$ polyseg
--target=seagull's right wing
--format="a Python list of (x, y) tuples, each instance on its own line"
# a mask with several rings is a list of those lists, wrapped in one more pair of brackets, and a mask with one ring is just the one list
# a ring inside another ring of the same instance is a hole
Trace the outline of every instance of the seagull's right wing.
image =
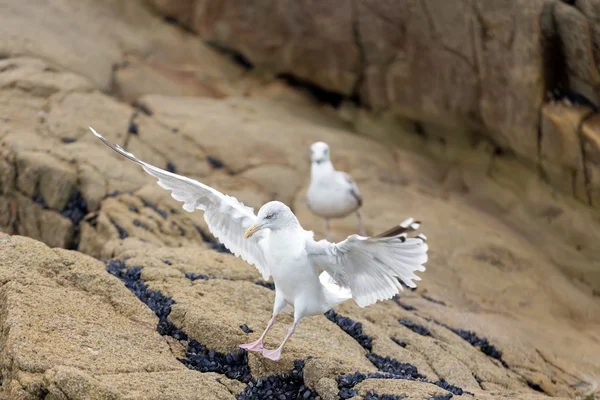
[(395, 228), (377, 237), (364, 237), (353, 234), (340, 243), (331, 243), (325, 240), (318, 241), (308, 240), (306, 245), (308, 256), (313, 266), (319, 269), (325, 270), (340, 287), (350, 289), (352, 297), (361, 308), (374, 303), (379, 300), (389, 299), (403, 290), (398, 279), (410, 287), (417, 287), (413, 281), (421, 280), (414, 271), (425, 271), (424, 265), (428, 258), (427, 254), (428, 248), (425, 236), (420, 234), (415, 237), (407, 237), (407, 232), (418, 229), (419, 224), (411, 218)]
[(103, 142), (121, 155), (142, 166), (147, 173), (158, 179), (159, 186), (172, 192), (171, 194), (174, 199), (183, 202), (183, 209), (189, 212), (199, 209), (203, 210), (205, 220), (212, 234), (237, 256), (254, 265), (266, 281), (270, 275), (265, 258), (263, 249), (259, 242), (260, 238), (253, 236), (246, 240), (243, 236), (246, 229), (256, 222), (256, 217), (252, 208), (245, 206), (235, 198), (224, 194), (202, 183), (180, 175), (175, 174), (151, 165), (140, 160), (120, 146), (110, 142), (90, 127), (91, 131)]

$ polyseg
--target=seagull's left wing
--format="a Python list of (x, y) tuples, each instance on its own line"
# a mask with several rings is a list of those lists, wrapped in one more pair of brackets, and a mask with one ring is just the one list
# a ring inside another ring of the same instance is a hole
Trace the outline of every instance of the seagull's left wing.
[(362, 206), (363, 200), (357, 184), (351, 176), (347, 173), (342, 171), (338, 171), (341, 175), (343, 178), (349, 185), (350, 194), (355, 198), (357, 202), (359, 207)]
[(206, 223), (214, 236), (236, 255), (240, 257), (257, 268), (265, 280), (269, 279), (270, 273), (264, 256), (264, 252), (259, 242), (260, 238), (252, 236), (247, 241), (243, 236), (246, 229), (256, 222), (256, 217), (252, 208), (245, 206), (235, 198), (224, 194), (198, 181), (179, 175), (175, 174), (151, 165), (140, 160), (120, 146), (110, 142), (90, 127), (91, 131), (103, 142), (118, 153), (143, 167), (147, 173), (157, 178), (159, 186), (172, 192), (172, 197), (176, 200), (183, 202), (183, 209), (189, 212), (199, 209), (203, 210)]
[(336, 243), (331, 243), (325, 240), (318, 241), (308, 240), (306, 246), (309, 259), (314, 267), (327, 271), (338, 285), (350, 289), (353, 298), (360, 307), (364, 307), (374, 303), (379, 300), (389, 299), (403, 290), (398, 280), (402, 280), (408, 287), (416, 287), (415, 281), (421, 280), (414, 271), (425, 271), (423, 264), (427, 262), (427, 255), (428, 247), (425, 236), (420, 234), (415, 237), (407, 237), (407, 231), (416, 230), (419, 225), (411, 219), (404, 232), (390, 236), (368, 237), (352, 235), (342, 242)]

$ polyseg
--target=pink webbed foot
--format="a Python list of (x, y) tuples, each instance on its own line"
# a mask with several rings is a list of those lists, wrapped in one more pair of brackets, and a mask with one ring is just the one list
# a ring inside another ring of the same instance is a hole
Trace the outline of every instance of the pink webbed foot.
[(239, 345), (240, 348), (250, 351), (264, 351), (265, 349), (261, 340), (252, 343), (242, 344)]
[(273, 350), (264, 349), (262, 352), (263, 357), (270, 359), (270, 360), (277, 361), (281, 358), (282, 351), (281, 347), (277, 349)]

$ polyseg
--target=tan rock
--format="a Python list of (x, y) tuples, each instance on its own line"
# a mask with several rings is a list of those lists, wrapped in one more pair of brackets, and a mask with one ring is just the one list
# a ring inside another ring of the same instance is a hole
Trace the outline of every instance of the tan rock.
[[(166, 64), (158, 62), (152, 63), (146, 63), (138, 59), (128, 58), (115, 73), (116, 92), (120, 98), (128, 102), (133, 103), (139, 98), (146, 94), (159, 93), (167, 95), (221, 98), (226, 95), (213, 80), (213, 76), (207, 76), (205, 69), (201, 66), (193, 65)], [(210, 58), (216, 56), (206, 48), (205, 51)]]
[(583, 120), (593, 112), (590, 108), (583, 106), (574, 106), (562, 103), (549, 103), (542, 108), (541, 136), (540, 147), (540, 161), (544, 172), (551, 184), (566, 193), (571, 193), (584, 202), (588, 200), (585, 185), (585, 175), (583, 164), (579, 130)]
[(590, 202), (594, 206), (598, 207), (600, 204), (600, 118), (594, 116), (584, 123), (581, 129), (582, 133), (583, 146), (586, 172), (586, 181)]
[[(60, 0), (48, 5), (10, 5), (0, 17), (0, 33), (9, 38), (0, 45), (0, 52), (33, 57), (0, 59), (0, 226), (3, 231), (30, 235), (58, 247), (74, 245), (76, 227), (58, 212), (69, 188), (82, 192), (89, 212), (79, 227), (79, 250), (100, 258), (128, 259), (128, 266), (140, 266), (147, 284), (176, 301), (169, 319), (200, 341), (222, 351), (234, 350), (239, 343), (256, 339), (271, 315), (273, 292), (255, 283), (262, 279), (255, 269), (233, 256), (212, 251), (203, 239), (210, 237), (201, 211), (187, 213), (140, 168), (106, 148), (87, 131), (89, 125), (146, 160), (205, 182), (256, 208), (274, 198), (290, 202), (305, 228), (323, 236), (323, 223), (305, 208), (304, 191), (309, 174), (308, 146), (317, 139), (330, 142), (334, 164), (357, 178), (365, 200), (363, 214), (369, 233), (377, 233), (411, 215), (423, 220), (423, 230), (430, 239), (430, 261), (417, 292), (404, 293), (401, 301), (417, 309), (407, 310), (390, 301), (363, 309), (348, 301), (336, 310), (361, 325), (372, 340), (373, 353), (412, 364), (431, 381), (443, 378), (483, 398), (543, 398), (527, 385), (527, 380), (551, 395), (572, 398), (599, 373), (598, 314), (600, 220), (595, 210), (570, 199), (540, 180), (537, 165), (524, 166), (528, 157), (538, 158), (538, 113), (543, 93), (540, 31), (549, 11), (546, 1), (479, 2), (476, 6), (430, 0), (391, 6), (374, 2), (336, 5), (338, 13), (295, 21), (286, 17), (309, 14), (314, 6), (294, 3), (294, 8), (273, 8), (271, 3), (219, 4), (205, 1), (202, 16), (217, 35), (236, 41), (237, 33), (226, 30), (247, 17), (237, 11), (268, 7), (273, 13), (256, 13), (256, 19), (280, 21), (265, 31), (242, 38), (265, 62), (284, 57), (278, 68), (293, 67), (319, 82), (353, 91), (358, 84), (362, 101), (383, 115), (346, 106), (341, 110), (315, 103), (311, 96), (261, 73), (248, 74), (205, 47), (197, 37), (164, 22), (146, 9), (145, 1), (95, 3)], [(57, 398), (230, 398), (245, 388), (243, 384), (187, 370), (179, 361), (186, 344), (156, 334), (156, 317), (95, 260), (24, 239), (2, 237), (0, 257), (0, 367), (3, 383), (1, 398)], [(305, 359), (305, 384), (316, 389), (322, 398), (337, 398), (338, 374), (376, 371), (357, 342), (322, 315), (303, 320), (280, 364), (251, 353), (248, 361), (254, 377), (289, 372), (294, 359)], [(581, 147), (573, 133), (580, 118), (578, 108), (546, 106), (540, 148), (546, 171), (564, 164), (568, 171), (581, 169)], [(593, 118), (584, 126), (583, 141), (589, 192), (593, 194), (597, 161)], [(485, 337), (501, 353), (507, 367), (435, 321)], [(581, 15), (560, 7), (570, 49), (581, 49)], [(409, 385), (411, 394), (446, 393), (425, 382), (382, 381), (381, 395)], [(251, 43), (272, 31), (294, 29), (290, 37), (299, 38), (308, 24), (312, 41), (285, 43), (287, 35)], [(155, 5), (174, 17), (191, 18), (190, 4), (156, 1)], [(357, 231), (353, 216), (334, 223), (334, 237), (340, 240)], [(278, 345), (292, 319), (283, 314), (269, 337), (268, 346)], [(403, 318), (427, 328), (432, 336), (423, 336), (398, 323)], [(596, 25), (586, 8), (590, 1), (577, 1), (595, 38)], [(46, 209), (33, 201), (42, 190), (53, 206)], [(100, 88), (140, 106), (135, 109), (96, 89)], [(572, 70), (588, 72), (589, 59), (584, 57)], [(208, 275), (218, 279), (190, 281), (184, 274)], [(426, 119), (420, 129), (402, 115)], [(500, 151), (498, 144), (518, 150), (520, 157)], [(245, 322), (255, 331), (246, 335), (239, 326)], [(486, 132), (493, 140), (482, 140), (474, 131)], [(319, 72), (308, 65), (319, 58)], [(318, 57), (296, 58), (317, 51)], [(239, 41), (230, 46), (245, 52)], [(324, 56), (319, 52), (338, 46)], [(328, 12), (332, 4), (318, 6)]]
[[(8, 4), (0, 19), (1, 35), (7, 39), (0, 45), (0, 53), (8, 55), (25, 55), (41, 58), (86, 77), (100, 90), (110, 90), (113, 83), (113, 69), (125, 60), (125, 54), (136, 54), (148, 62), (148, 67), (142, 67), (140, 73), (146, 81), (157, 77), (152, 65), (166, 65), (189, 64), (193, 70), (197, 66), (212, 65), (212, 70), (225, 79), (230, 74), (239, 75), (239, 68), (226, 63), (223, 57), (216, 55), (207, 56), (206, 45), (164, 22), (153, 13), (142, 0), (129, 1), (124, 8), (120, 2), (112, 1), (100, 4), (87, 0), (73, 8), (71, 0), (62, 0), (51, 4), (41, 1), (28, 4)], [(116, 83), (122, 93), (143, 93), (147, 84), (139, 77), (132, 81), (120, 76)], [(162, 76), (164, 80), (172, 80), (173, 84), (163, 83), (163, 89), (179, 85), (179, 76)]]
[[(176, 277), (164, 276), (156, 277), (143, 271), (142, 275), (151, 289), (158, 290), (175, 300), (170, 317), (174, 323), (206, 346), (225, 353), (235, 350), (239, 344), (256, 340), (266, 325), (271, 315), (274, 292), (253, 282), (239, 282), (228, 280), (197, 280), (192, 282), (180, 275)], [(373, 372), (374, 368), (364, 356), (364, 350), (350, 337), (323, 316), (318, 316), (305, 319), (286, 346), (286, 350), (280, 362), (273, 362), (251, 353), (248, 358), (254, 376), (265, 376), (282, 373), (291, 369), (294, 360), (310, 356), (324, 360), (332, 371), (337, 366), (346, 373), (357, 370)], [(267, 337), (266, 346), (272, 348), (280, 343), (292, 322), (289, 315), (282, 315)], [(249, 335), (243, 332), (239, 326), (246, 324), (255, 332)], [(134, 261), (128, 260), (127, 265), (135, 265)], [(336, 351), (343, 346), (344, 352)]]
[[(211, 373), (202, 374), (197, 372), (188, 370), (141, 373), (113, 374), (92, 376), (73, 368), (60, 366), (45, 373), (44, 377), (49, 393), (48, 397), (59, 399), (122, 399), (122, 398), (139, 400), (144, 399), (198, 399), (235, 400), (235, 395), (230, 392), (225, 383), (228, 379), (217, 374)], [(224, 382), (219, 383), (217, 379)]]
[[(220, 4), (195, 2), (192, 12), (193, 20), (183, 14), (190, 10), (187, 4), (177, 9), (169, 8), (170, 14), (189, 22), (189, 26), (204, 37), (222, 45), (229, 46), (234, 42), (238, 42), (245, 56), (258, 68), (263, 68), (280, 73), (292, 73), (302, 79), (316, 81), (326, 89), (347, 94), (351, 94), (359, 74), (360, 60), (359, 49), (353, 37), (353, 4), (347, 0), (341, 3), (313, 3), (311, 9), (290, 1), (274, 8), (268, 0), (250, 6), (244, 3), (228, 2)], [(325, 67), (319, 67), (315, 64), (303, 62), (304, 60), (318, 58), (324, 60)], [(302, 29), (295, 29), (290, 18), (291, 14), (302, 21)], [(255, 31), (248, 26), (264, 26), (265, 30)], [(265, 14), (253, 10), (265, 10), (270, 8), (272, 12)]]
[[(157, 317), (141, 303), (115, 278), (107, 274), (102, 263), (77, 253), (51, 249), (32, 239), (2, 235), (0, 239), (1, 252), (0, 289), (0, 318), (3, 328), (0, 337), (0, 353), (2, 360), (3, 391), (11, 398), (36, 398), (46, 391), (57, 399), (114, 398), (130, 397), (140, 399), (142, 388), (148, 388), (152, 398), (160, 398), (161, 393), (173, 393), (178, 398), (190, 398), (189, 393), (222, 399), (233, 398), (228, 389), (217, 382), (212, 374), (206, 375), (187, 370), (173, 355), (165, 339), (156, 332)], [(137, 372), (135, 383), (132, 387), (131, 374)]]
[(41, 197), (49, 207), (56, 209), (63, 209), (71, 197), (75, 190), (76, 180), (76, 171), (73, 165), (61, 161), (47, 154), (34, 152), (21, 152), (16, 155), (16, 166), (19, 173), (17, 177), (17, 189), (24, 194), (32, 198)]
[[(372, 379), (368, 379), (355, 386), (359, 396), (351, 399), (362, 399), (371, 391), (379, 395), (387, 395), (406, 396), (402, 398), (412, 400), (417, 400), (426, 399), (437, 396), (443, 397), (449, 393), (445, 390), (431, 384), (404, 380)], [(468, 398), (467, 396), (452, 396), (452, 398), (463, 399)]]

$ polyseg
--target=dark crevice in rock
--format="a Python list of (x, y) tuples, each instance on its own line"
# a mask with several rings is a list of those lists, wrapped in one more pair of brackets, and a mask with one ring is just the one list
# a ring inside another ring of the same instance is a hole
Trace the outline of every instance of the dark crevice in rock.
[(438, 300), (435, 299), (427, 295), (423, 294), (421, 297), (426, 300), (435, 304), (446, 306), (446, 303), (442, 301)]
[(141, 103), (137, 103), (137, 101), (133, 106), (138, 110), (142, 112), (143, 114), (147, 116), (151, 116), (153, 115), (153, 111), (146, 105)]
[(42, 208), (47, 209), (48, 207), (48, 206), (45, 200), (41, 194), (40, 194), (33, 199), (35, 203), (39, 204)]
[(77, 138), (67, 137), (63, 137), (60, 139), (62, 143), (67, 144), (73, 143), (77, 141)]
[(459, 387), (454, 385), (452, 385), (447, 382), (443, 378), (433, 383), (437, 386), (445, 390), (446, 390), (452, 394), (457, 395), (468, 394), (474, 397), (473, 393), (466, 391)]
[(399, 396), (395, 395), (385, 394), (381, 395), (377, 394), (374, 390), (370, 390), (364, 398), (364, 400), (400, 400), (404, 399), (408, 396), (404, 394), (399, 395)]
[(197, 36), (197, 33), (190, 28), (190, 27), (180, 21), (174, 16), (165, 15), (167, 16), (163, 16), (163, 21), (168, 24), (173, 25), (192, 35)]
[(121, 280), (129, 290), (133, 292), (136, 296), (154, 312), (159, 319), (157, 326), (158, 333), (164, 336), (170, 336), (177, 340), (187, 342), (187, 348), (185, 358), (177, 359), (188, 368), (202, 372), (214, 372), (226, 375), (229, 379), (235, 379), (247, 383), (251, 378), (246, 351), (241, 349), (225, 354), (217, 352), (213, 349), (209, 349), (197, 341), (188, 337), (184, 331), (176, 327), (168, 318), (171, 311), (171, 307), (175, 302), (158, 291), (150, 290), (146, 284), (141, 278), (141, 267), (127, 268), (121, 260), (111, 260), (106, 267), (107, 271)]
[(453, 394), (452, 393), (448, 393), (443, 396), (434, 396), (429, 398), (429, 400), (448, 400), (452, 398), (453, 396)]
[(312, 390), (305, 386), (303, 375), (304, 361), (300, 360), (295, 360), (293, 370), (289, 373), (280, 375), (270, 376), (253, 380), (248, 384), (244, 391), (236, 396), (237, 400), (255, 400), (259, 399), (288, 400), (315, 400), (320, 399), (316, 391)]
[(150, 208), (154, 211), (164, 219), (168, 218), (167, 217), (167, 212), (158, 208), (158, 206), (150, 202), (143, 199), (142, 198), (142, 202), (144, 206)]
[(363, 333), (362, 328), (362, 323), (356, 322), (349, 318), (341, 316), (333, 310), (330, 310), (324, 314), (328, 319), (336, 324), (346, 333), (354, 339), (364, 348), (369, 351), (373, 350), (372, 349), (372, 344), (373, 338)]
[(495, 148), (494, 146), (493, 155), (495, 157), (502, 157), (506, 155), (507, 153), (508, 152), (504, 149), (496, 146)]
[(173, 221), (171, 221), (171, 224), (177, 228), (181, 236), (185, 236), (186, 232), (185, 229), (175, 222)]
[(400, 319), (399, 322), (402, 325), (406, 327), (412, 331), (420, 335), (425, 336), (432, 336), (430, 331), (425, 327), (414, 322), (406, 319)]
[(416, 135), (426, 140), (428, 137), (427, 132), (426, 132), (422, 122), (416, 121), (414, 123), (414, 130), (413, 130)]
[(391, 340), (395, 343), (404, 348), (408, 345), (403, 341), (394, 337), (392, 337)]
[(220, 279), (218, 278), (202, 274), (189, 273), (185, 273), (185, 276), (186, 278), (192, 280), (190, 281), (201, 280), (209, 280)]
[(346, 97), (342, 94), (324, 89), (308, 81), (296, 77), (290, 74), (285, 73), (277, 75), (277, 78), (282, 80), (292, 87), (301, 90), (303, 89), (311, 95), (317, 102), (327, 104), (335, 109), (339, 108)]
[(405, 304), (401, 302), (398, 296), (397, 295), (393, 297), (393, 301), (402, 308), (407, 311), (413, 311), (417, 310), (414, 306)]
[(595, 112), (599, 111), (598, 105), (588, 98), (582, 94), (571, 90), (560, 88), (556, 88), (548, 95), (551, 101), (562, 101), (568, 104), (575, 105), (580, 105), (589, 107)]
[(556, 3), (549, 2), (544, 5), (541, 15), (542, 40), (543, 76), (546, 90), (550, 95), (550, 101), (558, 91), (562, 91), (569, 87), (566, 59), (566, 53), (565, 53), (555, 17), (555, 9)]
[(502, 359), (502, 352), (495, 347), (494, 345), (490, 344), (487, 338), (480, 338), (475, 332), (461, 329), (453, 328), (445, 324), (435, 320), (433, 322), (448, 329), (456, 334), (469, 343), (473, 346), (478, 348), (486, 355), (499, 361), (505, 368), (509, 368), (508, 364)]
[(333, 310), (329, 310), (325, 316), (340, 327), (345, 332), (357, 341), (361, 346), (367, 350), (366, 356), (373, 365), (381, 372), (364, 374), (359, 372), (338, 376), (338, 381), (339, 397), (342, 399), (347, 399), (358, 394), (353, 387), (367, 378), (384, 379), (405, 379), (431, 383), (436, 385), (454, 394), (461, 395), (469, 392), (464, 392), (462, 388), (449, 384), (443, 379), (434, 382), (427, 380), (424, 376), (419, 373), (417, 368), (413, 365), (408, 363), (403, 363), (389, 356), (383, 357), (372, 352), (372, 346), (373, 338), (363, 333), (361, 323), (340, 315)]
[(126, 150), (128, 150), (129, 142), (131, 135), (134, 135), (139, 136), (139, 127), (136, 121), (135, 120), (138, 114), (138, 110), (135, 110), (132, 114), (128, 124), (124, 142), (122, 147)]
[(167, 161), (166, 168), (165, 168), (168, 172), (175, 173), (176, 173), (176, 168), (174, 164), (173, 163), (169, 161), (168, 163)]
[(71, 240), (66, 249), (74, 250), (78, 248), (80, 236), (80, 223), (84, 218), (87, 213), (87, 203), (79, 191), (74, 192), (64, 209), (60, 211), (61, 215), (71, 220), (73, 225), (73, 235)]
[(475, 379), (478, 384), (480, 389), (483, 390), (484, 390), (483, 385), (482, 387), (482, 382), (481, 378), (479, 378), (476, 374), (472, 373), (473, 378)]
[(113, 221), (111, 220), (112, 225), (116, 228), (120, 239), (122, 240), (128, 237), (129, 235), (127, 231), (119, 225)]
[[(543, 72), (544, 86), (547, 94), (546, 101), (553, 101), (559, 93), (569, 87), (568, 76), (565, 54), (562, 41), (559, 33), (557, 23), (554, 16), (556, 3), (552, 2), (548, 2), (543, 7), (540, 18), (542, 34), (541, 37), (542, 56), (544, 65)], [(540, 107), (538, 114), (537, 129), (537, 155), (538, 173), (545, 182), (549, 182), (542, 167), (542, 144), (543, 138), (542, 121), (543, 115)]]
[[(87, 213), (87, 203), (79, 191), (77, 191), (72, 194), (70, 199), (62, 210), (55, 210), (65, 217), (71, 220), (73, 228), (73, 232), (69, 242), (66, 247), (68, 250), (76, 250), (79, 244), (80, 228), (80, 222), (83, 220)], [(55, 209), (50, 209), (46, 201), (42, 195), (39, 194), (31, 200), (46, 210), (53, 210)]]
[(196, 231), (200, 234), (204, 242), (210, 245), (210, 247), (218, 252), (223, 253), (227, 253), (232, 254), (231, 252), (226, 246), (219, 242), (212, 240), (209, 236), (204, 233), (200, 227), (196, 226), (195, 227)]
[(349, 99), (358, 106), (367, 106), (361, 102), (360, 94), (365, 78), (365, 72), (367, 64), (366, 53), (362, 43), (360, 31), (359, 15), (358, 4), (356, 0), (352, 1), (352, 26), (353, 40), (359, 51), (359, 64), (358, 68), (359, 74), (356, 80)]
[[(366, 379), (400, 379), (411, 380), (433, 384), (449, 392), (446, 396), (461, 395), (465, 394), (474, 395), (457, 386), (449, 384), (443, 378), (435, 382), (428, 380), (418, 373), (417, 368), (409, 364), (404, 364), (392, 359), (393, 363), (388, 362), (390, 372), (382, 373), (363, 373), (357, 372), (353, 374), (340, 375), (337, 379), (340, 399), (348, 399), (357, 395), (357, 391), (354, 388), (355, 386)], [(391, 359), (386, 356), (385, 360)]]
[(254, 64), (241, 53), (224, 46), (223, 46), (216, 42), (208, 40), (204, 42), (218, 52), (230, 58), (233, 62), (242, 67), (247, 71), (250, 71), (254, 69)]
[(133, 225), (137, 227), (139, 227), (147, 231), (152, 232), (153, 232), (153, 229), (143, 222), (137, 219), (134, 219), (133, 221)]
[(265, 287), (271, 290), (275, 290), (275, 286), (273, 282), (269, 282), (260, 280), (261, 281), (256, 281), (255, 284)]
[(135, 119), (137, 116), (137, 112), (135, 112), (129, 122), (128, 129), (128, 134), (135, 135), (139, 135), (139, 127)]
[(408, 379), (412, 380), (419, 379), (425, 379), (418, 371), (416, 367), (408, 363), (402, 363), (395, 359), (389, 356), (383, 357), (373, 353), (368, 353), (367, 358), (381, 371), (390, 374), (396, 378), (394, 379)]
[(526, 384), (532, 389), (535, 391), (548, 395), (538, 384), (534, 383), (529, 380), (526, 380)]
[(207, 158), (207, 160), (213, 168), (218, 169), (220, 169), (224, 167), (224, 163), (220, 160), (215, 157), (208, 155)]

